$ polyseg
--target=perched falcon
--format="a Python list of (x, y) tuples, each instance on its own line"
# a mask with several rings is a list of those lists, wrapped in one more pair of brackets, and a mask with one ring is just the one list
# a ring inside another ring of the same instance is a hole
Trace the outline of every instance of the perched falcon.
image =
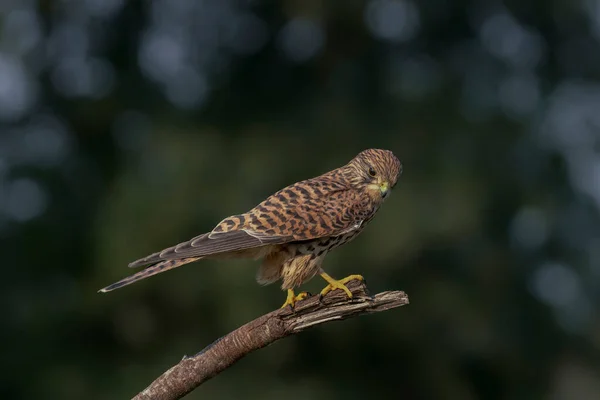
[(100, 292), (107, 292), (137, 281), (200, 259), (246, 258), (263, 259), (257, 275), (257, 282), (267, 285), (282, 279), (281, 289), (287, 291), (287, 298), (282, 308), (308, 296), (305, 292), (295, 295), (294, 289), (319, 273), (329, 284), (320, 292), (322, 296), (332, 290), (341, 289), (351, 298), (351, 292), (344, 284), (353, 279), (364, 279), (359, 275), (352, 275), (340, 280), (333, 279), (321, 267), (327, 253), (356, 237), (367, 225), (397, 182), (402, 170), (402, 164), (390, 150), (368, 149), (361, 152), (347, 164), (322, 175), (290, 185), (275, 193), (246, 213), (227, 217), (209, 232), (130, 263), (129, 267), (149, 266), (137, 273), (101, 289)]

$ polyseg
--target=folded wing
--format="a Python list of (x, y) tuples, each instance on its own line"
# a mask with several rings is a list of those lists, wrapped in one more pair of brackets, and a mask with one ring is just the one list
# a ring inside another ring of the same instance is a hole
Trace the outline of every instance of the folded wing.
[(338, 182), (319, 177), (313, 179), (296, 183), (277, 192), (246, 213), (225, 218), (211, 231), (186, 241), (130, 263), (129, 267), (136, 267), (168, 260), (202, 257), (255, 248), (268, 245), (274, 245), (340, 235), (357, 229), (370, 212), (370, 206), (364, 202), (369, 200), (365, 195)]
[(244, 229), (226, 232), (214, 233), (205, 233), (189, 240), (150, 255), (130, 263), (129, 267), (133, 268), (168, 260), (175, 260), (184, 258), (201, 257), (249, 249), (274, 244), (284, 243), (292, 239), (284, 236), (269, 236), (258, 233), (250, 233)]

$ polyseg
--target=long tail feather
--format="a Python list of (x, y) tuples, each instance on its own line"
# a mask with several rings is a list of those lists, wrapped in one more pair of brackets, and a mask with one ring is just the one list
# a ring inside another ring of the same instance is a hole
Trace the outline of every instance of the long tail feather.
[(203, 257), (191, 257), (175, 260), (166, 260), (153, 265), (137, 273), (127, 277), (104, 288), (99, 290), (99, 292), (108, 292), (120, 288), (138, 281), (180, 266), (195, 261)]

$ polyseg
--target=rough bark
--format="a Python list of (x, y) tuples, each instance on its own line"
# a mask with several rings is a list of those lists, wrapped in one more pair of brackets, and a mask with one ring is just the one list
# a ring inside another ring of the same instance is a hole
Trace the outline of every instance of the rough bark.
[(312, 296), (297, 303), (294, 311), (289, 307), (268, 313), (242, 326), (217, 340), (195, 355), (183, 358), (180, 362), (162, 374), (145, 389), (132, 399), (136, 400), (171, 400), (180, 399), (206, 381), (215, 376), (248, 354), (287, 336), (298, 333), (310, 327), (327, 322), (346, 319), (350, 317), (387, 310), (408, 304), (408, 297), (403, 291), (387, 291), (369, 297), (365, 284), (354, 279), (347, 284), (354, 296), (351, 300), (340, 290), (332, 291), (320, 300), (318, 296)]

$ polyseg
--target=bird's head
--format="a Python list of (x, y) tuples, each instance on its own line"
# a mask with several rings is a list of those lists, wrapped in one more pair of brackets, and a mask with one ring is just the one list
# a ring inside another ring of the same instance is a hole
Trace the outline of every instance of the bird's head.
[(367, 149), (360, 153), (347, 164), (348, 174), (346, 175), (349, 179), (352, 185), (358, 189), (367, 191), (373, 198), (382, 200), (386, 198), (396, 184), (402, 172), (402, 165), (398, 158), (389, 150), (375, 149)]

